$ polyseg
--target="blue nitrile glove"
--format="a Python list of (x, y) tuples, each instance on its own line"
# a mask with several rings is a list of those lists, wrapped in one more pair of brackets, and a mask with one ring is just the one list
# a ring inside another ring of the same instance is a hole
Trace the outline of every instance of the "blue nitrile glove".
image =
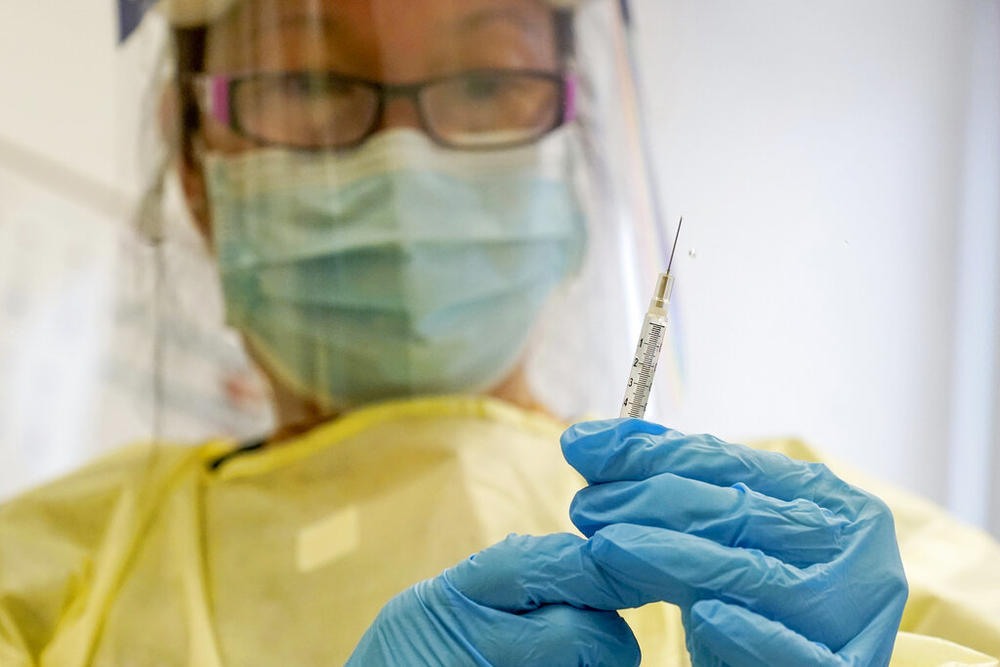
[(881, 500), (840, 480), (823, 465), (798, 462), (781, 455), (729, 444), (707, 435), (686, 435), (646, 421), (617, 419), (576, 424), (561, 439), (565, 457), (591, 484), (579, 492), (571, 507), (571, 519), (590, 540), (589, 555), (608, 578), (633, 588), (635, 598), (671, 602), (680, 606), (693, 664), (773, 667), (798, 666), (888, 665), (908, 590), (898, 551), (891, 512)]
[(414, 585), (389, 601), (363, 636), (347, 664), (351, 666), (470, 665), (579, 665), (638, 666), (641, 653), (630, 629), (615, 611), (597, 611), (585, 608), (592, 603), (608, 610), (622, 605), (601, 589), (602, 578), (585, 554), (586, 541), (569, 533), (536, 537), (514, 535), (437, 576)]

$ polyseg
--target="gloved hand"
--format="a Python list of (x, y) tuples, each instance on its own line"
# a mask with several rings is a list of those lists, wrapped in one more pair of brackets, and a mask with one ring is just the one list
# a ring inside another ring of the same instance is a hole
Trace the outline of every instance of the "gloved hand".
[(888, 665), (908, 590), (898, 551), (891, 513), (881, 500), (840, 480), (823, 465), (798, 462), (779, 454), (761, 452), (703, 435), (686, 435), (645, 421), (617, 419), (576, 424), (564, 433), (561, 444), (566, 458), (591, 484), (579, 492), (571, 506), (571, 519), (584, 534), (592, 537), (586, 550), (592, 565), (614, 583), (621, 602), (661, 600), (680, 605), (693, 665), (801, 666)]
[(587, 543), (576, 535), (556, 534), (540, 537), (514, 535), (437, 576), (414, 585), (389, 601), (363, 636), (347, 664), (351, 666), (388, 665), (398, 666), (419, 665), (581, 665), (634, 666), (639, 664), (639, 649), (631, 630), (615, 611), (599, 611), (583, 608), (592, 600), (606, 609), (614, 609), (618, 602), (595, 588), (593, 580), (601, 576), (580, 549)]

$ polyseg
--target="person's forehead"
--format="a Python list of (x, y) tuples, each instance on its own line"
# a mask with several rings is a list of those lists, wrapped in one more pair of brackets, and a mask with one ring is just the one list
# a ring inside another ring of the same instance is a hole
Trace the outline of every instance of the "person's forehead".
[(552, 7), (544, 0), (245, 0), (236, 4), (231, 12), (219, 20), (220, 24), (254, 25), (258, 28), (319, 27), (347, 32), (378, 31), (384, 33), (409, 31), (438, 34), (445, 37), (472, 31), (493, 20), (509, 20), (528, 30), (541, 30)]
[(516, 43), (522, 51), (528, 43), (542, 51), (551, 51), (554, 44), (551, 5), (545, 0), (243, 0), (211, 26), (208, 51), (210, 66), (231, 64), (234, 58), (240, 61), (278, 58), (276, 51), (299, 51), (296, 61), (315, 59), (301, 54), (309, 45), (373, 62), (377, 61), (393, 70), (399, 69), (399, 63), (470, 49), (499, 51)]

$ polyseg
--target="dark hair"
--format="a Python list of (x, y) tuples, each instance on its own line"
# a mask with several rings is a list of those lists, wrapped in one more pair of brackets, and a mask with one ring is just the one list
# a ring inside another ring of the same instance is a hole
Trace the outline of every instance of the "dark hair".
[(181, 158), (187, 161), (193, 160), (192, 137), (200, 126), (200, 113), (194, 91), (189, 82), (191, 75), (203, 72), (205, 67), (205, 49), (207, 30), (205, 26), (189, 28), (173, 28), (173, 34), (176, 74), (175, 80), (180, 118), (179, 137), (179, 145)]

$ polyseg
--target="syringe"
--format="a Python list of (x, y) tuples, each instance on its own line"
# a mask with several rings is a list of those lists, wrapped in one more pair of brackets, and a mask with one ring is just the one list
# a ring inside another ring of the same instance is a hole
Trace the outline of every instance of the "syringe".
[(651, 302), (645, 316), (634, 358), (630, 370), (620, 417), (642, 418), (644, 416), (667, 325), (667, 312), (674, 283), (674, 279), (670, 271), (683, 219), (681, 216), (678, 226), (668, 264), (667, 270), (659, 275)]

